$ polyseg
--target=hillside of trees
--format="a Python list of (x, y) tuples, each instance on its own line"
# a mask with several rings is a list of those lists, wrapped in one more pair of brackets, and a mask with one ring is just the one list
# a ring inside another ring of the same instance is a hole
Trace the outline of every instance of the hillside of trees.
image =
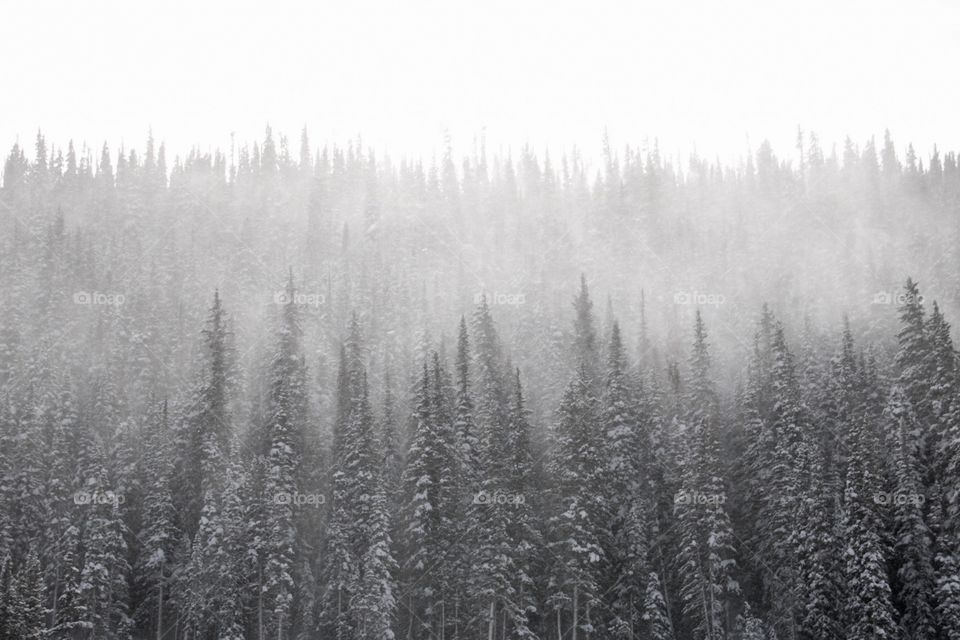
[(142, 150), (52, 146), (39, 133), (30, 153), (17, 143), (6, 159), (0, 189), (0, 640), (314, 640), (606, 640), (960, 640), (960, 369), (950, 321), (960, 315), (960, 169), (956, 153), (899, 151), (890, 137), (823, 151), (815, 135), (801, 131), (789, 160), (762, 144), (735, 167), (695, 157), (676, 163), (651, 146), (606, 149), (597, 168), (573, 151), (558, 157), (532, 150), (488, 152), (481, 138), (457, 156), (449, 139), (436, 160), (378, 157), (361, 142), (315, 148), (303, 131), (297, 152), (268, 129), (261, 143), (170, 159), (151, 134)]

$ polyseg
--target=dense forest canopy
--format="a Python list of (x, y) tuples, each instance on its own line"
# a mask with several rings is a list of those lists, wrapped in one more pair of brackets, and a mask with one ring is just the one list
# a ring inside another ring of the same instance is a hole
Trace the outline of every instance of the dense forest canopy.
[(960, 314), (960, 171), (956, 153), (896, 148), (891, 137), (822, 148), (815, 134), (801, 131), (788, 161), (764, 143), (736, 167), (697, 157), (671, 162), (654, 146), (615, 148), (606, 138), (597, 168), (575, 152), (488, 152), (481, 137), (464, 158), (447, 151), (431, 161), (377, 156), (358, 139), (342, 147), (293, 143), (269, 130), (258, 144), (171, 159), (151, 135), (143, 148), (112, 150), (49, 144), (40, 133), (31, 151), (15, 144), (3, 167), (0, 213), (0, 638), (361, 639), (651, 638), (657, 640), (960, 638), (960, 383), (950, 321)]

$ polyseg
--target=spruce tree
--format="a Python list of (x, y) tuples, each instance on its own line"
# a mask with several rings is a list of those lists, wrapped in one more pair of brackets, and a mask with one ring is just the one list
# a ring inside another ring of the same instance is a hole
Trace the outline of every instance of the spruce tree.
[(649, 444), (641, 423), (638, 398), (628, 375), (628, 365), (618, 322), (612, 324), (604, 392), (601, 400), (605, 467), (604, 472), (605, 500), (610, 506), (609, 536), (605, 541), (609, 566), (606, 589), (611, 601), (611, 626), (620, 630), (619, 634), (629, 637), (638, 625), (644, 593), (643, 577), (647, 574), (648, 535), (649, 485), (645, 476), (650, 472)]
[(222, 471), (218, 466), (223, 459), (218, 455), (214, 461), (204, 457), (214, 449), (220, 454), (225, 451), (232, 430), (229, 406), (233, 374), (226, 314), (218, 291), (216, 290), (206, 325), (202, 332), (204, 344), (204, 358), (199, 383), (178, 433), (176, 447), (177, 456), (175, 474), (177, 483), (174, 494), (178, 497), (179, 525), (188, 536), (192, 537), (198, 529), (205, 488), (212, 476)]
[(145, 492), (143, 498), (143, 511), (142, 528), (138, 537), (142, 544), (136, 568), (142, 590), (146, 595), (139, 617), (148, 619), (158, 638), (162, 638), (170, 621), (168, 616), (165, 624), (165, 615), (169, 608), (167, 601), (170, 597), (168, 585), (176, 559), (174, 553), (179, 534), (176, 525), (176, 514), (171, 490), (174, 466), (172, 457), (166, 401), (148, 423), (148, 431), (145, 436)]
[(896, 571), (894, 602), (900, 612), (900, 624), (907, 639), (934, 637), (934, 573), (932, 561), (932, 538), (924, 514), (923, 506), (926, 500), (918, 473), (913, 441), (909, 434), (916, 430), (916, 418), (908, 399), (902, 389), (897, 384), (891, 392), (883, 417), (891, 423), (889, 430), (900, 435), (896, 455), (896, 491), (892, 493), (894, 552)]
[(680, 541), (678, 568), (681, 580), (680, 596), (686, 621), (690, 626), (694, 637), (706, 640), (724, 639), (727, 631), (725, 620), (733, 596), (739, 593), (739, 585), (734, 577), (735, 565), (733, 530), (726, 509), (726, 490), (720, 473), (716, 434), (718, 415), (718, 398), (710, 376), (710, 357), (705, 326), (698, 310), (696, 316), (693, 347), (690, 358), (691, 375), (687, 401), (688, 447), (685, 455), (681, 489), (675, 499)]
[(642, 618), (645, 623), (648, 635), (651, 640), (674, 640), (675, 636), (667, 605), (663, 595), (660, 578), (656, 572), (650, 572), (646, 580), (644, 596)]
[(272, 609), (269, 627), (276, 640), (285, 640), (291, 623), (291, 614), (295, 592), (294, 576), (298, 563), (299, 546), (296, 526), (298, 505), (293, 500), (300, 492), (302, 476), (301, 463), (305, 441), (304, 433), (306, 414), (306, 369), (300, 345), (301, 330), (292, 273), (286, 287), (287, 304), (283, 306), (275, 351), (270, 366), (266, 438), (269, 448), (266, 455), (265, 510), (270, 529), (266, 532), (266, 554), (264, 558), (264, 581), (262, 586)]
[(569, 612), (569, 622), (566, 629), (558, 628), (559, 633), (575, 638), (583, 631), (591, 631), (589, 611), (598, 605), (598, 576), (604, 557), (600, 544), (605, 532), (606, 512), (600, 480), (602, 476), (602, 435), (597, 428), (599, 415), (598, 401), (592, 390), (592, 380), (585, 366), (581, 366), (564, 393), (558, 413), (554, 450), (550, 462), (549, 470), (555, 481), (553, 512), (547, 519), (547, 530), (550, 536), (549, 547), (555, 561), (549, 583), (549, 600), (561, 626), (564, 611)]
[(874, 466), (871, 461), (872, 437), (864, 417), (850, 424), (848, 441), (850, 449), (844, 497), (842, 530), (844, 591), (844, 636), (850, 640), (899, 638), (886, 564), (885, 547), (881, 538), (882, 522), (876, 511), (876, 496), (882, 495), (882, 488), (873, 470)]

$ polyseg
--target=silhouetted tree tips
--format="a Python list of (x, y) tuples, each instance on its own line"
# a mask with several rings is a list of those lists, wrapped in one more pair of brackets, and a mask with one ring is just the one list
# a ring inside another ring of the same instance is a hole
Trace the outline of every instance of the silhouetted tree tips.
[(187, 536), (192, 538), (198, 527), (205, 492), (215, 487), (216, 478), (223, 470), (221, 465), (232, 430), (229, 406), (233, 372), (225, 311), (218, 292), (215, 292), (206, 325), (203, 330), (204, 351), (201, 363), (200, 379), (185, 415), (177, 430), (175, 473), (177, 487), (175, 494), (178, 499), (179, 525)]

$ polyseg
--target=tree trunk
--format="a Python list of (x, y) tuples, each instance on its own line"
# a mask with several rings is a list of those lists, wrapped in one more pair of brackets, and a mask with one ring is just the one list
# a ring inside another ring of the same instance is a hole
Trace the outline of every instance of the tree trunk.
[(408, 640), (413, 640), (413, 631), (414, 619), (415, 615), (414, 613), (412, 595), (410, 595), (408, 601), (409, 601), (409, 605), (408, 609), (410, 613), (408, 625)]
[(263, 599), (262, 579), (263, 579), (262, 563), (258, 563), (258, 636), (259, 640), (264, 640)]
[(159, 587), (157, 607), (157, 640), (162, 640), (163, 634), (163, 577), (162, 564), (161, 566), (161, 578), (159, 583)]
[(660, 586), (664, 597), (666, 613), (671, 632), (676, 628), (672, 617), (670, 605), (669, 607), (670, 598), (667, 581), (667, 575), (665, 572), (662, 554), (658, 551), (658, 567), (660, 572), (658, 577)]
[(58, 604), (60, 581), (60, 568), (59, 559), (58, 559), (56, 568), (53, 594), (53, 598), (51, 610), (51, 619), (48, 628), (53, 628), (57, 623)]
[(492, 598), (490, 605), (489, 617), (488, 622), (488, 640), (495, 640), (495, 602)]
[(585, 632), (588, 639), (591, 637), (592, 630), (592, 626), (590, 614), (590, 606), (589, 601), (586, 607), (585, 617), (588, 629), (591, 629)]
[(571, 640), (577, 640), (578, 628), (578, 585), (575, 584), (573, 594), (573, 620), (572, 633)]

